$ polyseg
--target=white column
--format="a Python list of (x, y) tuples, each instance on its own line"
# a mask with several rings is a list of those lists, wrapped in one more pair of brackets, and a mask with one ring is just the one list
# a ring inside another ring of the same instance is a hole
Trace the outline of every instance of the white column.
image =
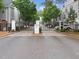
[(14, 19), (16, 22), (17, 18), (17, 14), (15, 6), (14, 8)]
[(11, 8), (9, 6), (9, 21), (7, 22), (11, 23)]
[(15, 6), (14, 8), (14, 15), (16, 22), (19, 18), (19, 12)]
[(7, 17), (8, 12), (7, 14), (7, 7), (6, 9), (6, 14), (5, 12), (6, 16), (6, 22), (8, 19), (7, 20), (8, 15)]

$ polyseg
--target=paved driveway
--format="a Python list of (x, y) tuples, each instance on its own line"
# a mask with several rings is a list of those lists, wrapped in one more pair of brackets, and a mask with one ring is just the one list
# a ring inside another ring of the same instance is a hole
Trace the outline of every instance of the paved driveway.
[(21, 32), (20, 32), (10, 35), (9, 36), (5, 38), (0, 40), (0, 59), (79, 59), (79, 41), (77, 40), (73, 40), (75, 39), (68, 38), (64, 35), (57, 33), (53, 31), (54, 32), (48, 31), (50, 32), (45, 31), (47, 32), (43, 32), (43, 34), (39, 35), (33, 35), (32, 32), (28, 31), (30, 32), (23, 31)]

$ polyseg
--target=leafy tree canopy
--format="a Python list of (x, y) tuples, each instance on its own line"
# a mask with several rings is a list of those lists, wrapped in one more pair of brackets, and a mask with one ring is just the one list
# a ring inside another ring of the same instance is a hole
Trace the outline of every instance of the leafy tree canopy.
[(0, 11), (4, 8), (3, 1), (4, 0), (0, 0)]
[(29, 0), (17, 0), (13, 1), (14, 6), (20, 11), (20, 15), (23, 20), (26, 21), (32, 21), (36, 20), (37, 10), (36, 9), (36, 5), (32, 2)]
[(56, 3), (61, 4), (59, 3), (63, 3), (67, 0), (55, 0)]
[(71, 23), (75, 22), (76, 19), (75, 19), (77, 16), (77, 14), (74, 9), (73, 11), (73, 8), (70, 8), (70, 13), (69, 11), (67, 22)]
[(52, 20), (50, 19), (56, 19), (60, 14), (60, 10), (51, 2), (53, 1), (48, 1), (50, 0), (46, 1), (45, 6), (43, 13), (43, 19), (45, 22), (50, 21)]

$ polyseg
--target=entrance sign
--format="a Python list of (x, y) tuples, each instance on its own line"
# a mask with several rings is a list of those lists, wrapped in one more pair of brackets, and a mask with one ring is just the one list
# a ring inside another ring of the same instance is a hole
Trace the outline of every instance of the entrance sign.
[(61, 31), (61, 25), (62, 27), (61, 23), (62, 21), (60, 19), (59, 24), (59, 28)]
[(36, 21), (36, 25), (37, 23), (39, 26), (40, 22), (41, 21)]
[(34, 28), (35, 34), (39, 34), (39, 25), (35, 24)]
[(15, 31), (16, 29), (16, 27), (15, 22), (16, 24), (15, 20), (12, 20), (12, 31)]
[(39, 21), (36, 21), (36, 24), (34, 26), (34, 32), (35, 34), (39, 34), (39, 27), (40, 29)]

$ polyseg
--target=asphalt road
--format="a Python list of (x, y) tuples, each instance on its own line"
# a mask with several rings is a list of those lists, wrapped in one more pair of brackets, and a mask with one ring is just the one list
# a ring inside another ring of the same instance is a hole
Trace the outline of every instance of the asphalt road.
[(54, 32), (44, 32), (43, 34), (39, 35), (34, 35), (33, 37), (33, 33), (32, 35), (30, 31), (29, 33), (24, 31), (25, 32), (21, 32), (10, 35), (8, 37), (1, 39), (0, 40), (0, 59), (79, 59), (79, 41), (71, 38), (68, 38), (67, 36)]

